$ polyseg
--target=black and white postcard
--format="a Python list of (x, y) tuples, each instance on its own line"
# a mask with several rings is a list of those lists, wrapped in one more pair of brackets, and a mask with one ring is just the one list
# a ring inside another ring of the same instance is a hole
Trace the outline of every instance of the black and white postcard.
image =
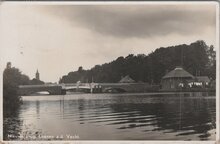
[(0, 6), (0, 48), (2, 87), (1, 103), (2, 107), (2, 139), (3, 143), (14, 142), (69, 142), (88, 142), (101, 143), (106, 141), (116, 143), (130, 142), (144, 143), (160, 141), (185, 141), (186, 143), (196, 141), (200, 144), (202, 140), (210, 144), (216, 142), (218, 138), (218, 111), (219, 100), (218, 83), (219, 47), (218, 32), (219, 6), (217, 2), (74, 2), (2, 2)]

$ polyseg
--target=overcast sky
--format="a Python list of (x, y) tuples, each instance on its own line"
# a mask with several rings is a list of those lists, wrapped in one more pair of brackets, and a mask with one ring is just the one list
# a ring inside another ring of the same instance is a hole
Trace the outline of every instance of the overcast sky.
[(129, 54), (138, 54), (142, 53), (147, 54), (153, 51), (157, 48), (183, 44), (189, 44), (198, 40), (203, 40), (209, 45), (216, 45), (215, 37), (216, 33), (216, 5), (212, 3), (200, 4), (202, 3), (192, 4), (160, 4), (124, 5), (54, 5), (14, 4), (4, 3), (0, 6), (1, 54), (1, 66), (5, 67), (8, 61), (12, 62), (12, 66), (19, 68), (23, 73), (28, 75), (31, 79), (34, 78), (36, 70), (39, 70), (41, 80), (48, 82), (57, 82), (61, 76), (71, 71), (76, 71), (80, 65), (85, 69), (89, 69), (97, 64), (102, 64), (113, 60), (120, 56), (126, 56)]

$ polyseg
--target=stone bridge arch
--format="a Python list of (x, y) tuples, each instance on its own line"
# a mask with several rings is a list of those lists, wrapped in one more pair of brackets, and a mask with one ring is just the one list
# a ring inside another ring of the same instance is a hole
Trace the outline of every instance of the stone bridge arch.
[(62, 87), (58, 85), (21, 85), (20, 87), (19, 85), (18, 94), (21, 95), (31, 95), (31, 94), (43, 91), (47, 91), (50, 95), (58, 95), (62, 94)]

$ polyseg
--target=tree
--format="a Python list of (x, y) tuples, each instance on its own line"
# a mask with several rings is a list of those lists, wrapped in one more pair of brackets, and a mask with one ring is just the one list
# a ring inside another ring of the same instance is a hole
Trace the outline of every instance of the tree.
[(215, 52), (214, 47), (212, 44), (207, 50), (208, 60), (206, 72), (208, 76), (209, 75), (214, 81), (216, 78), (216, 50)]
[(78, 71), (68, 73), (68, 75), (63, 76), (60, 81), (64, 83), (74, 83), (80, 80), (81, 82), (85, 81), (86, 82), (91, 82), (93, 77), (94, 82), (116, 82), (120, 81), (121, 77), (128, 75), (137, 82), (139, 81), (157, 84), (160, 84), (162, 77), (169, 71), (173, 70), (177, 66), (181, 66), (187, 71), (194, 75), (198, 74), (202, 75), (206, 75), (214, 79), (215, 79), (215, 71), (216, 67), (215, 52), (213, 46), (208, 47), (205, 42), (200, 40), (190, 44), (190, 45), (183, 44), (181, 45), (166, 47), (167, 48), (162, 47), (157, 49), (153, 52), (147, 55), (141, 54), (136, 55), (130, 54), (125, 57), (120, 56), (117, 59), (105, 64), (95, 66), (89, 70), (83, 70), (82, 67), (78, 69)]
[(33, 80), (30, 80), (29, 84), (32, 85), (40, 85), (44, 84), (44, 82), (35, 78), (31, 79)]
[(83, 67), (81, 65), (78, 69), (78, 71), (79, 73), (83, 71)]
[(214, 46), (212, 45), (207, 49), (207, 53), (209, 61), (208, 62), (208, 66), (213, 66), (216, 62), (216, 52), (214, 50)]
[(21, 74), (21, 71), (20, 73), (19, 69), (12, 67), (8, 65), (10, 63), (8, 63), (6, 68), (3, 73), (3, 112), (4, 116), (7, 116), (14, 113), (20, 105), (21, 101), (21, 97), (17, 94), (18, 86), (21, 85), (25, 85), (29, 84), (29, 80), (28, 76)]

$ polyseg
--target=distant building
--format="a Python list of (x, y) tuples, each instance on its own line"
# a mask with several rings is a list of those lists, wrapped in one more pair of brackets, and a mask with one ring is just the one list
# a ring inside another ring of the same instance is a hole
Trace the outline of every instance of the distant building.
[(44, 84), (44, 82), (35, 78), (34, 77), (31, 81), (30, 79), (30, 85), (39, 85)]
[(179, 90), (183, 88), (185, 88), (189, 86), (188, 83), (189, 80), (193, 80), (194, 78), (194, 76), (188, 72), (186, 71), (181, 67), (176, 67), (175, 69), (169, 72), (163, 77), (161, 82), (162, 86), (162, 90), (167, 91), (174, 91)]
[(211, 81), (208, 76), (199, 76), (195, 77), (195, 80), (198, 82), (204, 83), (204, 85), (208, 85), (210, 82)]
[(195, 79), (190, 82), (189, 83), (190, 87), (197, 86), (201, 87), (205, 87), (209, 86), (211, 81), (208, 76), (197, 76), (194, 78)]
[(127, 75), (126, 76), (122, 78), (119, 82), (120, 83), (134, 83), (135, 81), (131, 78), (129, 77), (131, 76)]
[(44, 82), (40, 80), (40, 74), (37, 69), (35, 76), (36, 77), (31, 80), (30, 81), (30, 85), (39, 85), (46, 84)]
[(38, 71), (38, 69), (35, 76), (35, 78), (38, 80), (40, 80), (40, 75)]

